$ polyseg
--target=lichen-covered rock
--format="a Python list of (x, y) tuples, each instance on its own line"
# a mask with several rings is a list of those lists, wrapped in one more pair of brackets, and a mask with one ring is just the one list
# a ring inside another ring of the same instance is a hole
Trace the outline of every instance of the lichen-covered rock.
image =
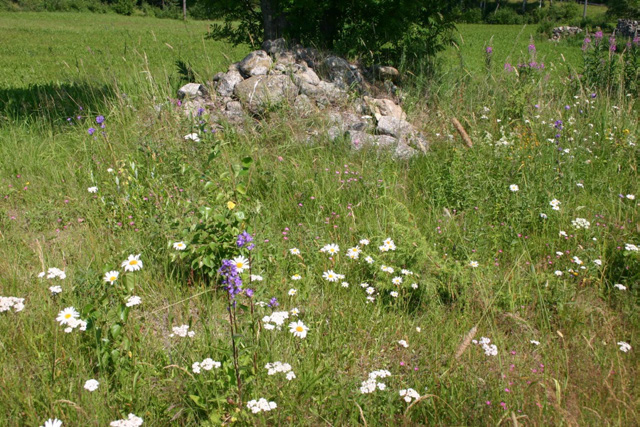
[(390, 116), (382, 116), (378, 121), (377, 129), (378, 133), (385, 135), (389, 135), (394, 137), (399, 138), (414, 131), (414, 127), (410, 123), (405, 120)]
[(239, 71), (246, 77), (249, 77), (267, 74), (273, 63), (272, 59), (264, 50), (258, 50), (250, 53), (241, 61), (238, 64)]
[(218, 78), (216, 89), (216, 91), (220, 96), (225, 97), (231, 96), (233, 93), (236, 85), (244, 80), (241, 74), (236, 70), (230, 71), (221, 75), (216, 75)]
[(269, 106), (283, 102), (288, 102), (293, 103), (298, 93), (298, 88), (287, 75), (270, 75), (268, 76), (255, 76), (238, 83), (235, 87), (234, 94), (247, 109), (255, 114), (263, 113)]
[(388, 116), (403, 120), (406, 120), (406, 114), (401, 107), (391, 100), (387, 99), (378, 99), (364, 96), (364, 100), (369, 109), (374, 116), (379, 120), (384, 116)]
[(301, 86), (303, 82), (311, 85), (316, 86), (320, 83), (320, 79), (313, 69), (305, 66), (298, 66), (296, 71), (293, 73), (292, 78), (296, 85)]
[(316, 108), (313, 102), (307, 95), (303, 94), (299, 94), (295, 99), (293, 104), (295, 112), (304, 117), (316, 110)]
[(419, 152), (405, 143), (401, 142), (397, 144), (393, 157), (397, 159), (403, 160), (407, 160), (419, 154)]
[(208, 91), (204, 85), (196, 83), (188, 83), (180, 88), (178, 91), (178, 99), (184, 99), (188, 100), (206, 96), (208, 93)]

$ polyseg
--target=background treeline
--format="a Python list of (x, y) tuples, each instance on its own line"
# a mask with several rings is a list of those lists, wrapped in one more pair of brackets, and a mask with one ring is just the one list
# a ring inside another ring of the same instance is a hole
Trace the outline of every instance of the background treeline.
[[(599, 0), (599, 4), (607, 7), (607, 13), (591, 13), (584, 18), (583, 13), (583, 2), (576, 1), (520, 0), (505, 1), (501, 0), (461, 0), (454, 11), (457, 17), (457, 21), (462, 23), (517, 24), (559, 23), (585, 27), (596, 26), (606, 28), (617, 18), (640, 18), (640, 0)], [(0, 10), (17, 11), (87, 11), (101, 13), (112, 12), (125, 15), (140, 15), (176, 19), (182, 18), (182, 0), (0, 0)], [(218, 7), (226, 0), (186, 0), (187, 16), (193, 19), (223, 19), (224, 8)], [(249, 4), (254, 3), (257, 9), (260, 5), (258, 0), (238, 0), (237, 3)]]

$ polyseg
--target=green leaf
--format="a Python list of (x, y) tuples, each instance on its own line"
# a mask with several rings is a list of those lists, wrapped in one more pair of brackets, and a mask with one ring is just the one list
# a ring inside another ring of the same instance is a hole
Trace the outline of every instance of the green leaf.
[(234, 213), (234, 215), (237, 219), (241, 221), (245, 219), (246, 217), (243, 211), (238, 211)]
[(236, 191), (241, 194), (245, 195), (247, 190), (246, 189), (245, 185), (241, 183), (239, 183), (236, 187)]
[(116, 323), (117, 324), (113, 324), (110, 329), (111, 336), (115, 339), (120, 335), (122, 331), (122, 327), (120, 324)]
[(247, 168), (252, 164), (253, 160), (250, 156), (249, 156), (242, 158), (242, 163), (245, 168)]

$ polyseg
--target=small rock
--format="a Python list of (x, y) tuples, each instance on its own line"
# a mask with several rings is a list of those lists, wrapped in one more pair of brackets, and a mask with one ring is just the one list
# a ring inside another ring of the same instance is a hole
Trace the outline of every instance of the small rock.
[(321, 67), (326, 74), (329, 80), (342, 89), (355, 88), (361, 88), (363, 77), (356, 67), (355, 70), (345, 59), (334, 56), (328, 56), (323, 62), (322, 67)]
[(400, 77), (400, 73), (396, 68), (389, 66), (376, 66), (375, 69), (375, 74), (377, 79), (384, 80), (390, 80), (394, 82), (398, 81)]
[(207, 95), (208, 91), (205, 86), (197, 83), (189, 83), (181, 87), (178, 91), (178, 99), (193, 99)]
[(241, 61), (238, 63), (238, 67), (241, 73), (246, 77), (250, 77), (258, 75), (266, 75), (273, 63), (271, 58), (264, 50), (258, 50), (250, 53)]
[(417, 155), (419, 152), (408, 145), (403, 143), (398, 143), (395, 151), (393, 157), (397, 159), (403, 160), (407, 160)]
[(285, 52), (279, 52), (274, 55), (276, 65), (277, 64), (281, 64), (288, 65), (295, 64), (296, 60), (295, 56), (292, 52), (288, 51), (283, 51)]
[(216, 90), (219, 95), (224, 97), (232, 95), (236, 85), (244, 80), (241, 74), (237, 71), (230, 71), (219, 77), (219, 78)]
[(296, 98), (294, 102), (294, 110), (303, 117), (314, 111), (315, 107), (311, 99), (307, 95), (303, 94), (299, 94)]
[(311, 85), (316, 86), (320, 83), (320, 80), (316, 73), (311, 68), (305, 67), (303, 69), (297, 72), (292, 75), (293, 81), (297, 84), (295, 85), (301, 86), (303, 82)]
[(399, 106), (392, 101), (388, 99), (379, 99), (371, 98), (365, 95), (364, 100), (373, 115), (379, 120), (384, 116), (388, 116), (403, 120), (406, 120), (406, 115), (400, 106)]
[(226, 103), (226, 110), (229, 111), (241, 112), (243, 111), (242, 106), (242, 104), (238, 101), (230, 101)]

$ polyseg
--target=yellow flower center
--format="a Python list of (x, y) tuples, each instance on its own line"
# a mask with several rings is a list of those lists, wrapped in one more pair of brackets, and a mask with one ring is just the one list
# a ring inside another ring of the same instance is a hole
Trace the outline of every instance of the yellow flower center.
[(110, 278), (110, 282), (111, 280), (112, 282), (117, 280), (117, 277), (115, 276), (111, 276)]
[(73, 316), (69, 313), (68, 313), (66, 314), (65, 315), (65, 319), (68, 319), (72, 317)]
[(239, 261), (236, 265), (237, 268), (239, 269), (243, 268), (243, 266), (244, 264), (240, 262)]
[(304, 330), (305, 329), (301, 326), (297, 326), (296, 329), (297, 332), (303, 332)]
[(131, 260), (129, 263), (129, 265), (137, 265), (138, 261), (136, 260)]

